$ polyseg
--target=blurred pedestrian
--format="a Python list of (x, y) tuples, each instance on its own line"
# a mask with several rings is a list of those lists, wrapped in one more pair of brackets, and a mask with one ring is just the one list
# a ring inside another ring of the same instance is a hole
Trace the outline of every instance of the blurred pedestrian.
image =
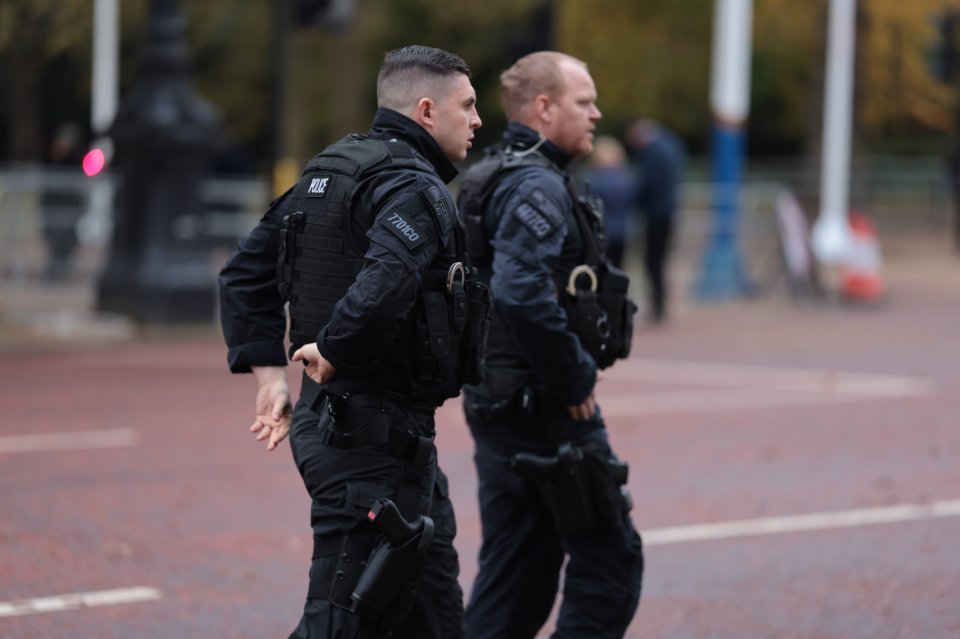
[(647, 279), (648, 319), (653, 323), (660, 323), (666, 319), (668, 298), (667, 267), (675, 226), (679, 200), (679, 189), (686, 162), (685, 152), (682, 143), (676, 135), (655, 121), (641, 118), (630, 125), (626, 137), (631, 160), (637, 168), (640, 182), (638, 190), (637, 203), (644, 220), (644, 266)]
[(41, 227), (47, 251), (47, 262), (44, 275), (46, 280), (53, 282), (66, 279), (70, 274), (73, 260), (79, 244), (77, 228), (78, 222), (83, 213), (84, 198), (78, 187), (78, 183), (74, 178), (81, 175), (83, 155), (83, 138), (80, 126), (68, 121), (58, 127), (51, 141), (47, 159), (48, 170), (45, 175), (45, 183), (41, 197)]
[(590, 156), (590, 163), (586, 174), (591, 192), (600, 198), (604, 206), (605, 231), (607, 247), (606, 253), (613, 264), (622, 268), (625, 244), (636, 204), (637, 179), (634, 172), (629, 165), (623, 144), (616, 137), (601, 135), (594, 142), (594, 149)]
[[(439, 470), (433, 441), (435, 408), (458, 394), (463, 381), (478, 379), (479, 337), (484, 332), (486, 288), (475, 284), (463, 264), (465, 239), (447, 184), (458, 173), (451, 162), (464, 160), (480, 122), (469, 67), (456, 55), (431, 47), (409, 46), (386, 53), (377, 81), (378, 109), (367, 135), (352, 134), (328, 147), (308, 163), (296, 185), (275, 201), (220, 272), (221, 316), (231, 372), (253, 372), (258, 385), (253, 433), (272, 450), (290, 433), (293, 457), (312, 500), (313, 551), (304, 614), (290, 639), (403, 637), (418, 639), (457, 638), (463, 635), (463, 604), (454, 545), (455, 523), (445, 475)], [(285, 376), (285, 303), (289, 304), (291, 359), (305, 365), (299, 399), (293, 410)]]
[(478, 572), (466, 613), (467, 639), (533, 639), (545, 623), (553, 606), (565, 557), (564, 590), (553, 638), (622, 638), (638, 606), (643, 567), (641, 540), (629, 518), (629, 501), (625, 496), (626, 467), (613, 453), (594, 394), (598, 371), (629, 352), (633, 307), (626, 295), (629, 280), (600, 256), (601, 218), (566, 169), (573, 158), (590, 153), (599, 112), (594, 81), (584, 62), (559, 52), (541, 51), (522, 57), (501, 75), (501, 99), (509, 122), (500, 147), (492, 149), (464, 175), (457, 203), (467, 223), (470, 252), (484, 281), (489, 281), (494, 307), (481, 383), (464, 387), (464, 411), (475, 443), (482, 535)]

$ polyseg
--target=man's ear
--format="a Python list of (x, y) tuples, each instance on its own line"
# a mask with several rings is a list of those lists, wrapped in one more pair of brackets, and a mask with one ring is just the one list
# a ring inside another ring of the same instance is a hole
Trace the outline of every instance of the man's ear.
[(431, 98), (427, 97), (423, 97), (418, 102), (415, 109), (415, 121), (428, 131), (433, 130), (435, 123), (435, 104)]
[(534, 112), (539, 121), (545, 124), (549, 124), (553, 120), (552, 106), (552, 102), (548, 96), (541, 94), (536, 97), (533, 102)]

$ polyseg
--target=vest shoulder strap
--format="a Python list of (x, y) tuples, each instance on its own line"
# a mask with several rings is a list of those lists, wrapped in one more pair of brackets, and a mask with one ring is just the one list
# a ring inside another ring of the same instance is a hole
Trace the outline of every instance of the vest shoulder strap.
[(329, 146), (310, 160), (303, 171), (303, 175), (318, 170), (330, 170), (359, 179), (370, 170), (379, 166), (385, 162), (393, 166), (408, 168), (434, 174), (435, 170), (428, 162), (416, 155), (407, 143), (397, 140), (378, 140), (355, 134), (351, 134)]

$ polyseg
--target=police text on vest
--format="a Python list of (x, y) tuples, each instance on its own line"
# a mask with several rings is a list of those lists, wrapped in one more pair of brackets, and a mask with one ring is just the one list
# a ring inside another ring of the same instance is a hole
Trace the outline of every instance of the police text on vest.
[(318, 177), (316, 178), (312, 178), (307, 190), (307, 195), (324, 195), (326, 191), (330, 177)]

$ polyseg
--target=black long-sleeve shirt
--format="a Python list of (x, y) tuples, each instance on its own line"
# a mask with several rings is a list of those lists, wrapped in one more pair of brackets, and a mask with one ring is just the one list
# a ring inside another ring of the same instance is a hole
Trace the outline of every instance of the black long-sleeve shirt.
[[(557, 170), (539, 166), (525, 166), (505, 173), (492, 194), (485, 217), (493, 250), (491, 293), (496, 313), (490, 329), (485, 374), (488, 380), (499, 374), (516, 377), (516, 371), (530, 371), (549, 388), (553, 395), (570, 405), (579, 404), (591, 394), (596, 380), (596, 364), (569, 327), (567, 317), (559, 302), (557, 291), (566, 285), (566, 276), (583, 260), (583, 243), (574, 215), (574, 203), (561, 173), (570, 158), (547, 140), (536, 149), (556, 166)], [(511, 121), (503, 137), (505, 145), (521, 153), (539, 143), (539, 134), (526, 126)]]
[[(379, 109), (367, 137), (402, 141), (434, 167), (437, 177), (409, 169), (392, 167), (378, 172), (357, 189), (350, 217), (354, 235), (366, 242), (363, 268), (345, 295), (335, 306), (331, 319), (316, 340), (321, 353), (337, 370), (337, 379), (362, 378), (365, 386), (403, 388), (394, 371), (384, 372), (378, 380), (377, 361), (394, 340), (402, 321), (414, 304), (424, 270), (450, 241), (452, 231), (449, 220), (440, 219), (421, 193), (436, 186), (449, 197), (444, 185), (458, 173), (435, 141), (421, 126), (395, 111)], [(286, 319), (278, 284), (279, 225), (286, 210), (287, 199), (282, 197), (272, 205), (254, 230), (241, 242), (220, 273), (221, 324), (228, 347), (228, 362), (232, 372), (248, 372), (253, 365), (286, 365), (284, 342)], [(395, 213), (401, 213), (404, 220), (418, 230), (422, 239), (413, 246), (397, 234), (385, 220)], [(455, 210), (452, 201), (448, 201), (449, 211)]]

